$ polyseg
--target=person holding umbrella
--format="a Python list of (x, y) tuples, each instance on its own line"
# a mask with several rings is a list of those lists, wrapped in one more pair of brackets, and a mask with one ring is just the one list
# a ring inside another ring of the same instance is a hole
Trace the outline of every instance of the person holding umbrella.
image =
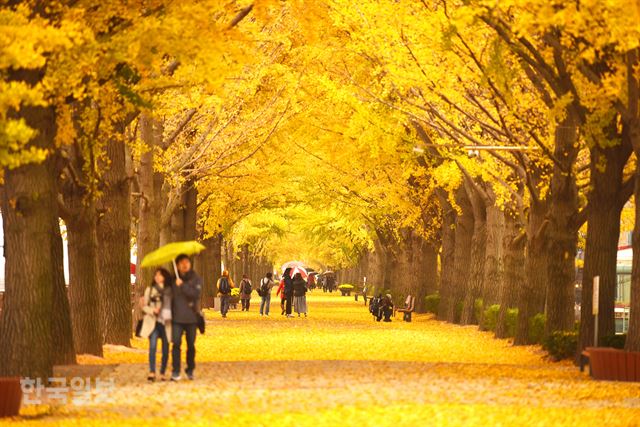
[(160, 340), (162, 344), (161, 355), (162, 353), (160, 372), (161, 380), (165, 381), (165, 374), (168, 363), (169, 355), (169, 338), (172, 332), (172, 311), (171, 307), (172, 295), (172, 283), (173, 279), (168, 271), (163, 268), (159, 268), (155, 271), (152, 284), (145, 289), (143, 298), (141, 302), (144, 315), (139, 335), (140, 337), (149, 339), (149, 374), (147, 378), (150, 381), (155, 381), (156, 377), (156, 363), (157, 341)]
[(186, 368), (185, 372), (189, 380), (194, 380), (195, 360), (195, 343), (198, 320), (197, 315), (198, 305), (202, 288), (202, 280), (192, 268), (191, 259), (186, 254), (181, 254), (175, 260), (178, 275), (176, 277), (173, 297), (172, 352), (172, 360), (173, 368), (171, 381), (180, 381), (181, 357), (181, 349), (182, 335), (186, 336), (187, 351), (186, 356)]

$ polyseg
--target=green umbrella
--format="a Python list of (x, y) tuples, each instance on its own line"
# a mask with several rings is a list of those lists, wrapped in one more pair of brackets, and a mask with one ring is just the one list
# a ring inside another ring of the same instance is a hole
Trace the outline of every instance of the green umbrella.
[(182, 242), (176, 242), (167, 244), (148, 254), (142, 259), (141, 266), (143, 268), (160, 266), (169, 263), (173, 263), (177, 277), (177, 269), (175, 263), (175, 258), (181, 254), (191, 255), (199, 253), (203, 250), (206, 249), (204, 245), (196, 241), (184, 241)]

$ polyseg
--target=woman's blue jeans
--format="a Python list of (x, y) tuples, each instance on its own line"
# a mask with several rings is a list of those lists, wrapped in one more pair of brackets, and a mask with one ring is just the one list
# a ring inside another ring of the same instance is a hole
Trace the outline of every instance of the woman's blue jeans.
[(162, 342), (162, 346), (161, 351), (162, 351), (160, 372), (163, 376), (165, 374), (168, 362), (169, 350), (169, 343), (164, 324), (156, 322), (156, 327), (149, 337), (149, 372), (156, 373), (156, 362), (157, 342), (159, 338)]

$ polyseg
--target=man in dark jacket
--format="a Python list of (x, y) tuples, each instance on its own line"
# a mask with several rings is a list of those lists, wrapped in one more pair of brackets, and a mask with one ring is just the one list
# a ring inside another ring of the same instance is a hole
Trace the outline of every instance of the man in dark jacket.
[(179, 255), (176, 259), (178, 274), (173, 292), (172, 311), (172, 341), (173, 345), (172, 350), (172, 361), (173, 367), (171, 380), (176, 381), (180, 380), (181, 357), (181, 343), (183, 333), (186, 337), (187, 347), (186, 360), (187, 366), (185, 372), (189, 380), (193, 380), (193, 372), (195, 368), (195, 344), (197, 324), (197, 314), (202, 285), (202, 280), (192, 269), (192, 264), (190, 258), (186, 255)]
[(286, 311), (286, 317), (293, 317), (292, 314), (293, 288), (293, 279), (291, 276), (291, 268), (287, 268), (283, 274), (284, 286), (285, 303)]

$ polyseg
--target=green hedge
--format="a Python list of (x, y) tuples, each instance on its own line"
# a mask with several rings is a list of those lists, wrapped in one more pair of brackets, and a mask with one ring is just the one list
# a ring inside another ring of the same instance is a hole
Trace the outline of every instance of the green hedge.
[(536, 344), (543, 344), (545, 326), (546, 322), (546, 318), (543, 313), (539, 313), (529, 319), (529, 342)]
[(613, 335), (605, 336), (601, 338), (601, 342), (602, 346), (607, 347), (612, 347), (618, 349), (624, 349), (626, 341), (626, 334), (621, 335)]
[(425, 298), (425, 310), (430, 313), (437, 314), (438, 312), (440, 301), (440, 295), (437, 293), (429, 295), (428, 294)]
[(545, 338), (543, 344), (543, 349), (548, 352), (552, 359), (557, 360), (570, 359), (575, 357), (577, 351), (578, 341), (578, 331), (555, 331)]

